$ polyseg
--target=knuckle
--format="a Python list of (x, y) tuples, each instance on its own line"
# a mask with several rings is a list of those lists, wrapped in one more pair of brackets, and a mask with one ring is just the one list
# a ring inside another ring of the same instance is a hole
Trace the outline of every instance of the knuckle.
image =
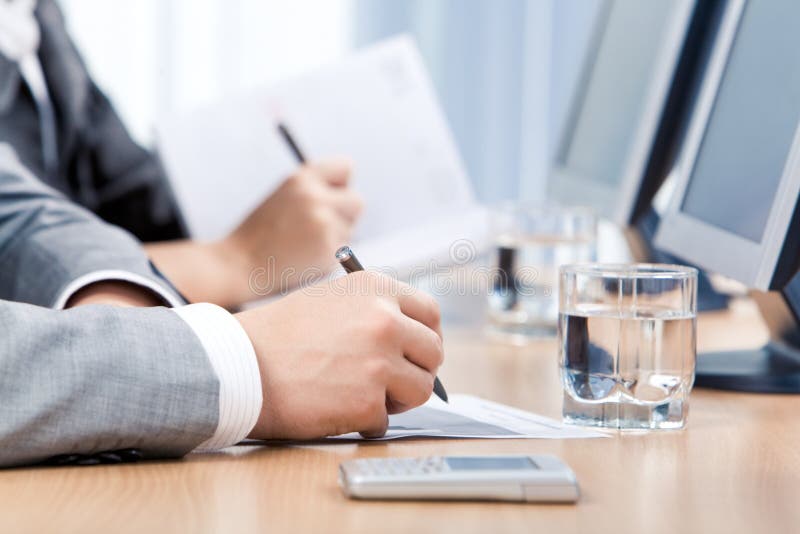
[(433, 344), (434, 344), (435, 364), (436, 368), (440, 367), (444, 361), (444, 347), (442, 338), (437, 334), (434, 333), (434, 337)]
[(430, 397), (433, 392), (434, 380), (434, 375), (425, 372), (425, 376), (422, 382), (415, 401), (416, 405), (420, 405), (426, 402)]
[(400, 326), (396, 318), (388, 311), (376, 313), (373, 323), (373, 332), (376, 339), (378, 341), (382, 344), (391, 344), (398, 337)]
[(366, 372), (369, 379), (369, 383), (376, 384), (385, 384), (390, 374), (390, 366), (389, 361), (382, 357), (377, 357), (369, 361), (367, 367)]

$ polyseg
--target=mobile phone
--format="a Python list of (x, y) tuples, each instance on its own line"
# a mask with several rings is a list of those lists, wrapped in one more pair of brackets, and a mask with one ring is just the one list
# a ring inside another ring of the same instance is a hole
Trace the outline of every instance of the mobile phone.
[(411, 458), (375, 458), (351, 460), (340, 463), (339, 484), (348, 497), (360, 499), (453, 500), (488, 500), (530, 502), (575, 502), (579, 496), (579, 487), (573, 471), (557, 457), (550, 455), (491, 455), (487, 456), (438, 456)]

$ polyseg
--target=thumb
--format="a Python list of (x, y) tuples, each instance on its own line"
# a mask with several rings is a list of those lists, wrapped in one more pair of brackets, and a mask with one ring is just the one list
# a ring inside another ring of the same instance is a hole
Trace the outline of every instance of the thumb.
[(367, 439), (381, 438), (385, 435), (389, 425), (388, 413), (384, 412), (379, 420), (374, 423), (360, 432), (361, 436)]

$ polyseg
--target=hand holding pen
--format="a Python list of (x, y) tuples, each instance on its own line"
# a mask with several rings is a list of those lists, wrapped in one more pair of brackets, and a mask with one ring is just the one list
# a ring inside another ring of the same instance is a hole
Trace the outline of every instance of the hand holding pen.
[[(347, 273), (351, 273), (365, 270), (349, 246), (342, 246), (337, 251), (335, 255), (340, 264)], [(443, 402), (448, 402), (448, 397), (443, 385), (437, 376), (434, 378), (433, 393), (437, 395)]]
[(255, 351), (262, 387), (263, 407), (257, 423), (249, 437), (259, 439), (311, 439), (355, 432), (369, 438), (381, 437), (387, 432), (390, 416), (421, 405), (430, 399), (433, 380), (443, 360), (442, 342), (438, 333), (440, 318), (437, 302), (430, 296), (380, 273), (364, 271), (317, 284), (311, 291), (296, 291), (268, 305), (241, 312), (235, 316), (244, 329)]
[[(299, 164), (306, 164), (307, 158), (290, 132), (288, 127), (282, 122), (278, 122), (276, 126), (279, 134), (283, 139)], [(337, 259), (348, 273), (365, 270), (348, 246), (340, 248), (336, 254)], [(433, 390), (436, 395), (446, 403), (448, 399), (447, 394), (442, 384), (438, 378), (435, 378), (434, 383)]]

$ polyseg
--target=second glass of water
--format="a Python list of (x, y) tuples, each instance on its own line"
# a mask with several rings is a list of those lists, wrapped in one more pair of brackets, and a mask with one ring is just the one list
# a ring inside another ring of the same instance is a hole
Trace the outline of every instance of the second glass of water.
[(558, 315), (558, 269), (561, 264), (594, 261), (596, 256), (597, 222), (595, 214), (589, 208), (572, 208), (556, 206), (531, 206), (520, 204), (507, 204), (494, 208), (490, 213), (491, 234), (494, 244), (492, 269), (493, 279), (489, 293), (488, 310), (489, 332), (510, 342), (525, 342), (529, 337), (552, 336), (556, 335)]
[(568, 423), (622, 429), (662, 429), (683, 427), (687, 419), (689, 394), (693, 385), (696, 353), (696, 298), (697, 270), (691, 267), (650, 264), (617, 265), (590, 264), (563, 266), (560, 271), (559, 360), (563, 386), (563, 418)]

